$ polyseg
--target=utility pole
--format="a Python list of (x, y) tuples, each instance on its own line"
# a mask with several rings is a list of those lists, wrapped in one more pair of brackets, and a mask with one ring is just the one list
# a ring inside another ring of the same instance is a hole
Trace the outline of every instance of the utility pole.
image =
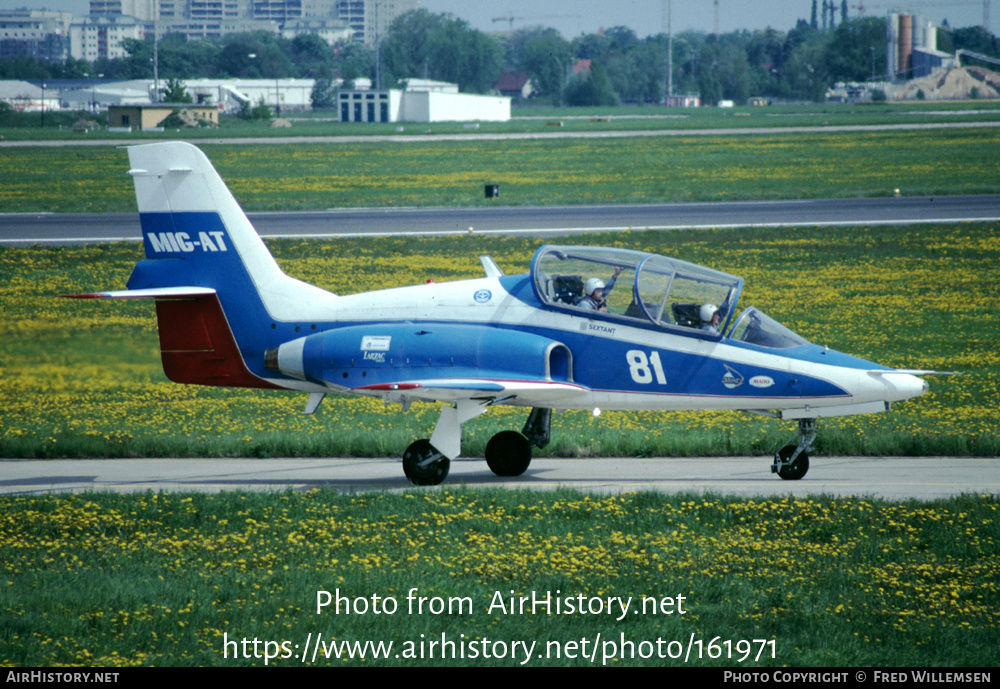
[(152, 101), (158, 103), (160, 99), (159, 94), (158, 63), (158, 8), (156, 0), (153, 0), (153, 67), (154, 91)]
[(672, 83), (673, 79), (672, 56), (672, 4), (671, 0), (666, 0), (666, 19), (668, 40), (667, 45), (667, 93), (668, 97), (673, 95), (673, 87)]

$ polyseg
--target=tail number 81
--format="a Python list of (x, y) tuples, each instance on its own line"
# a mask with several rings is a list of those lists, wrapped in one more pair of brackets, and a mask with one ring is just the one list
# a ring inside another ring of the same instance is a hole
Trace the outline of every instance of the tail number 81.
[(666, 379), (658, 352), (651, 352), (648, 357), (644, 351), (638, 350), (629, 350), (626, 354), (630, 374), (633, 381), (640, 384), (651, 384), (655, 378), (657, 384), (666, 385)]

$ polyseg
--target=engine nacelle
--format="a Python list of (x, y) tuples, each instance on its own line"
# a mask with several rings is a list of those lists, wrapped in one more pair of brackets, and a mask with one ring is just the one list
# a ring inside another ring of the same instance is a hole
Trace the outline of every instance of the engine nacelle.
[(406, 379), (462, 378), (572, 382), (572, 354), (566, 345), (545, 337), (485, 326), (439, 324), (373, 324), (343, 327), (299, 338), (266, 352), (266, 367), (297, 379), (349, 388), (395, 382)]

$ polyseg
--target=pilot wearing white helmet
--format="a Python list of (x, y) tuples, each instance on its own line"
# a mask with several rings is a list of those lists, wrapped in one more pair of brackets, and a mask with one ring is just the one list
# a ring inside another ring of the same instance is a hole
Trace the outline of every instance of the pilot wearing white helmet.
[(701, 306), (699, 312), (700, 320), (702, 321), (701, 330), (715, 334), (719, 333), (718, 327), (720, 320), (720, 315), (718, 306), (708, 303)]
[(607, 283), (596, 277), (592, 277), (585, 281), (584, 286), (584, 296), (577, 302), (576, 306), (586, 309), (607, 312), (605, 300), (608, 295), (614, 287), (617, 278), (620, 274), (623, 268), (615, 266), (613, 275)]

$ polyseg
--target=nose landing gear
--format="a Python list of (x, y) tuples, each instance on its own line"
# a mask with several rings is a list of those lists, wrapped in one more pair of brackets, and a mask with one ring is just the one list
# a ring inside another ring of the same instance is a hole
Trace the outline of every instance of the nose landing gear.
[(807, 453), (813, 450), (812, 443), (817, 434), (815, 427), (815, 419), (799, 419), (798, 444), (788, 444), (775, 453), (774, 462), (771, 467), (772, 473), (777, 473), (783, 480), (798, 480), (804, 477), (809, 468), (809, 457)]

